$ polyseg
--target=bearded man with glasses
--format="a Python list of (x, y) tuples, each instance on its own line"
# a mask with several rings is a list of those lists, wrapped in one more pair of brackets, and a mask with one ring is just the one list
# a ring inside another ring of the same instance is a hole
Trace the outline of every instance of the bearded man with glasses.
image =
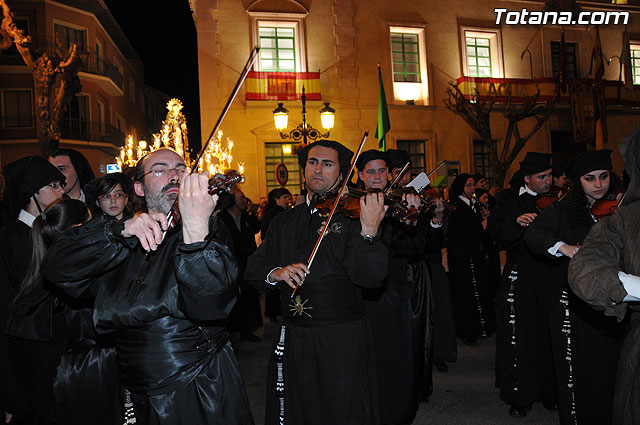
[[(72, 298), (95, 296), (94, 326), (99, 333), (114, 334), (122, 384), (130, 392), (136, 419), (142, 424), (254, 424), (239, 369), (223, 322), (230, 313), (237, 296), (237, 263), (217, 220), (211, 216), (218, 198), (208, 193), (208, 177), (204, 174), (187, 174), (184, 160), (172, 150), (160, 149), (145, 156), (137, 163), (134, 187), (135, 193), (146, 200), (147, 211), (121, 222), (98, 217), (87, 224), (71, 230), (53, 245), (44, 260), (44, 274), (52, 283)], [(178, 199), (182, 222), (169, 229), (166, 216)]]

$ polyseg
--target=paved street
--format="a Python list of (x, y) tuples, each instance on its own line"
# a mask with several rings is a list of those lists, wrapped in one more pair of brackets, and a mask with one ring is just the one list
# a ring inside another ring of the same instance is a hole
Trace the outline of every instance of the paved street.
[[(429, 402), (421, 405), (413, 425), (493, 425), (516, 424), (558, 425), (557, 412), (545, 410), (539, 403), (534, 405), (532, 410), (526, 418), (516, 419), (508, 416), (508, 407), (499, 398), (498, 392), (494, 387), (494, 358), (495, 344), (494, 337), (486, 340), (481, 340), (476, 347), (469, 347), (459, 344), (459, 358), (457, 362), (449, 365), (449, 372), (441, 373), (434, 371), (434, 391)], [(263, 338), (261, 343), (255, 343), (233, 340), (242, 371), (255, 420), (257, 425), (262, 425), (264, 420), (265, 388), (265, 379), (269, 353), (279, 328), (266, 320), (264, 328), (255, 333)]]

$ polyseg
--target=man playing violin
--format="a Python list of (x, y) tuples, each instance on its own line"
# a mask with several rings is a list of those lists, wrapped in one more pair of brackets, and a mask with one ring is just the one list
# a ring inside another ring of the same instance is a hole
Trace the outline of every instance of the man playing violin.
[[(424, 261), (427, 245), (427, 226), (430, 220), (424, 215), (410, 221), (399, 217), (386, 217), (382, 223), (382, 240), (389, 250), (389, 272), (381, 287), (363, 290), (363, 312), (372, 327), (377, 371), (381, 419), (382, 424), (411, 423), (415, 417), (419, 402), (427, 396), (427, 390), (431, 385), (431, 380), (427, 381), (427, 358), (431, 355), (432, 333), (432, 324), (430, 320), (431, 287), (428, 269)], [(388, 153), (376, 150), (369, 150), (362, 153), (357, 162), (358, 176), (365, 190), (384, 190), (388, 185)], [(408, 208), (418, 209), (422, 203), (416, 193), (403, 193), (402, 198)]]
[(303, 170), (308, 191), (306, 202), (273, 217), (264, 242), (248, 260), (245, 279), (263, 288), (279, 287), (284, 321), (275, 351), (270, 360), (267, 394), (266, 425), (273, 425), (281, 423), (315, 425), (338, 424), (371, 425), (379, 423), (377, 385), (370, 327), (361, 312), (361, 287), (378, 287), (387, 274), (389, 252), (381, 239), (379, 229), (385, 213), (384, 198), (381, 193), (370, 193), (360, 199), (360, 220), (346, 218), (342, 213), (334, 215), (310, 268), (306, 267), (326, 217), (321, 217), (315, 206), (318, 200), (340, 186), (349, 171), (352, 152), (336, 141), (320, 140), (308, 145), (298, 152), (298, 161)]
[(573, 182), (566, 196), (544, 209), (525, 233), (525, 242), (534, 253), (554, 259), (559, 266), (555, 267), (551, 319), (551, 337), (556, 375), (558, 380), (560, 424), (610, 424), (617, 363), (621, 347), (622, 329), (616, 323), (615, 318), (606, 316), (591, 307), (575, 295), (568, 287), (567, 274), (570, 259), (578, 252), (583, 241), (596, 221), (591, 211), (592, 205), (609, 192), (611, 168), (610, 150), (586, 151), (575, 158), (567, 171)]
[(536, 220), (539, 212), (536, 197), (549, 191), (551, 184), (551, 154), (528, 152), (520, 165), (520, 169), (512, 180), (510, 188), (503, 191), (497, 196), (496, 205), (488, 219), (489, 234), (507, 253), (497, 300), (497, 326), (496, 384), (500, 390), (501, 397), (510, 407), (509, 413), (513, 418), (526, 416), (533, 402), (542, 401), (544, 408), (553, 409), (558, 404), (549, 331), (550, 322), (549, 317), (554, 284), (545, 265), (554, 261), (532, 252), (525, 244), (524, 234), (527, 227)]
[[(253, 424), (246, 394), (224, 322), (234, 305), (237, 294), (237, 263), (228, 244), (228, 233), (221, 233), (223, 228), (212, 215), (218, 195), (209, 195), (208, 178), (205, 174), (188, 174), (184, 160), (172, 150), (161, 149), (144, 156), (136, 165), (135, 192), (146, 200), (146, 211), (123, 222), (97, 217), (88, 223), (68, 231), (52, 246), (44, 260), (44, 276), (71, 298), (94, 298), (94, 326), (99, 333), (114, 335), (121, 383), (130, 391), (137, 423), (153, 425), (221, 423), (243, 425)], [(166, 216), (179, 200), (181, 222), (169, 229)]]

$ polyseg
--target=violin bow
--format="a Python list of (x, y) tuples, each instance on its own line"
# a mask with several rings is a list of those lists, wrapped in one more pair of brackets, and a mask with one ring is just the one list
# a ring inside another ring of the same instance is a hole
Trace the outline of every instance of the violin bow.
[(215, 137), (226, 115), (252, 67), (258, 56), (260, 49), (259, 47), (255, 47), (252, 52), (225, 106), (204, 146), (202, 148), (194, 164), (195, 164), (191, 174), (198, 169), (198, 165), (199, 161), (205, 153), (209, 144)]
[[(225, 117), (245, 80), (254, 63), (258, 56), (260, 48), (255, 46), (228, 100), (211, 133), (195, 161), (192, 169), (189, 174), (192, 174), (198, 170), (198, 163), (206, 151), (210, 143), (214, 138), (218, 131)], [(172, 207), (166, 216), (168, 227), (169, 228), (173, 222), (174, 218), (173, 209), (173, 205)], [(167, 230), (162, 232), (162, 241), (164, 240)], [(147, 251), (148, 254), (151, 251)]]
[(447, 162), (447, 160), (444, 160), (437, 164), (437, 165), (432, 171), (427, 174), (427, 177), (429, 177), (438, 170), (441, 166)]
[[(310, 269), (316, 255), (323, 240), (330, 222), (335, 213), (340, 200), (346, 189), (349, 178), (355, 167), (355, 165), (361, 153), (368, 136), (368, 131), (365, 131), (357, 152), (352, 161), (349, 171), (343, 180), (341, 187), (333, 204), (329, 215), (326, 220), (324, 225), (307, 262), (307, 268)], [(296, 284), (291, 295), (292, 299), (300, 285)]]
[(393, 187), (402, 177), (409, 167), (411, 162), (407, 162), (398, 174), (391, 182), (384, 191), (385, 196), (386, 195), (391, 192), (391, 191)]

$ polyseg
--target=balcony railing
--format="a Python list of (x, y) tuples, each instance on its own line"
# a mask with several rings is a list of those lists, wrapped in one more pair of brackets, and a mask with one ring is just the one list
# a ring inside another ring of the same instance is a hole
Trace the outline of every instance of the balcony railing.
[(93, 74), (104, 76), (110, 78), (122, 91), (123, 87), (123, 77), (115, 66), (106, 58), (92, 54), (84, 54), (83, 61), (82, 71)]
[(75, 119), (63, 119), (61, 126), (62, 138), (76, 140), (84, 140), (88, 141), (110, 143), (117, 146), (123, 146), (125, 143), (125, 134), (109, 124), (98, 122)]
[[(108, 143), (117, 146), (124, 146), (125, 142), (125, 134), (109, 124), (98, 122), (75, 119), (63, 119), (61, 123), (61, 131), (63, 139)], [(34, 117), (0, 117), (0, 139), (31, 138), (37, 138), (37, 131)]]

